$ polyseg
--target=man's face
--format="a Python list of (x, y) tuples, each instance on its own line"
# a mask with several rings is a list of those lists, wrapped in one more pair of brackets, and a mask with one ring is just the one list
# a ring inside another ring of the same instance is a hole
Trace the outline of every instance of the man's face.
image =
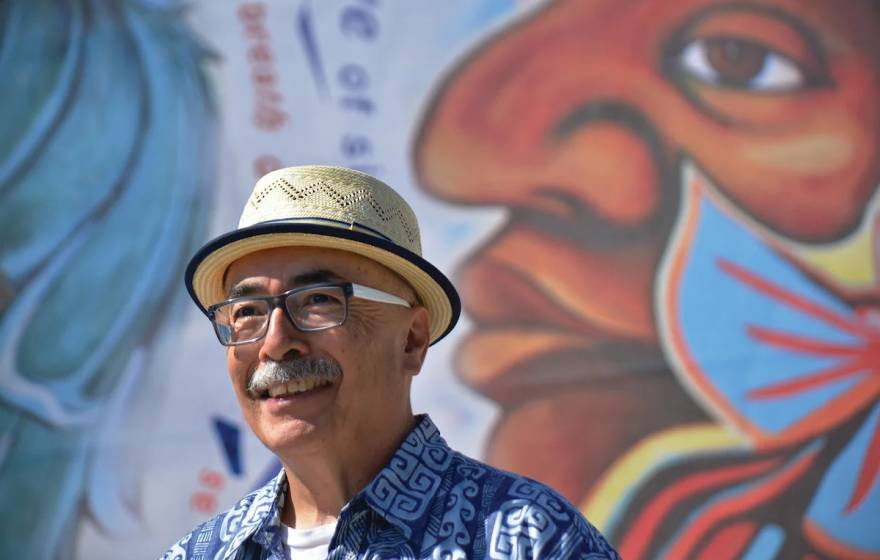
[[(411, 418), (409, 395), (411, 377), (417, 373), (424, 354), (413, 356), (411, 329), (428, 320), (424, 308), (410, 309), (351, 297), (348, 317), (343, 325), (319, 332), (300, 332), (278, 308), (273, 311), (268, 332), (263, 340), (228, 348), (227, 361), (232, 383), (246, 420), (259, 439), (276, 454), (320, 452), (329, 449), (340, 449), (373, 439), (379, 434), (400, 430), (399, 422)], [(233, 263), (226, 273), (226, 291), (254, 295), (275, 295), (294, 288), (326, 282), (351, 282), (375, 288), (414, 301), (412, 291), (401, 279), (384, 267), (357, 255), (340, 251), (308, 248), (278, 248), (251, 254)], [(266, 364), (298, 358), (327, 360), (339, 366), (342, 375), (333, 383), (293, 395), (275, 398), (249, 394), (247, 386), (256, 369)]]
[[(658, 349), (654, 291), (657, 268), (675, 222), (686, 166), (708, 176), (712, 187), (753, 222), (785, 240), (810, 245), (834, 242), (857, 228), (880, 178), (880, 74), (880, 17), (875, 1), (759, 0), (755, 2), (560, 0), (488, 41), (451, 75), (429, 112), (414, 152), (424, 187), (439, 198), (463, 204), (507, 206), (510, 221), (464, 265), (459, 276), (464, 304), (477, 328), (459, 349), (459, 372), (464, 380), (504, 405), (504, 415), (489, 452), (498, 463), (551, 480), (574, 499), (586, 491), (571, 479), (590, 480), (621, 450), (641, 436), (639, 422), (654, 430), (679, 407), (659, 393), (635, 406), (639, 394), (650, 395), (663, 358)], [(535, 463), (535, 446), (557, 437), (554, 445), (589, 440), (559, 480)], [(608, 403), (608, 414), (630, 413), (633, 434), (607, 427), (587, 436), (582, 429)]]

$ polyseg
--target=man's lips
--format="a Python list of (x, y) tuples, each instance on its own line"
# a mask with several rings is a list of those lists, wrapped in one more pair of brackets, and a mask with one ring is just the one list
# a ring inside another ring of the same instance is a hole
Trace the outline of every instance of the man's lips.
[(259, 400), (276, 399), (288, 399), (311, 394), (328, 387), (332, 385), (331, 381), (327, 380), (312, 378), (307, 379), (291, 381), (284, 383), (276, 383), (271, 385), (268, 390), (261, 393), (258, 397)]

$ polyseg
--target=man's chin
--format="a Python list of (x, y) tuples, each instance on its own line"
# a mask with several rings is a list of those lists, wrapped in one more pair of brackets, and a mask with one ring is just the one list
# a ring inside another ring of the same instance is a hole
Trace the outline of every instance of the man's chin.
[(292, 417), (261, 419), (258, 425), (252, 425), (253, 430), (263, 444), (276, 455), (284, 461), (285, 457), (293, 453), (300, 453), (318, 445), (322, 441), (327, 439), (321, 435), (323, 431), (321, 422), (311, 419)]
[(255, 398), (249, 396), (248, 421), (254, 431), (265, 445), (273, 450), (290, 446), (296, 446), (314, 439), (316, 434), (321, 431), (321, 427), (327, 423), (326, 418), (334, 400), (337, 388), (335, 383), (314, 388), (308, 391), (295, 394), (288, 394), (272, 397), (265, 395)]

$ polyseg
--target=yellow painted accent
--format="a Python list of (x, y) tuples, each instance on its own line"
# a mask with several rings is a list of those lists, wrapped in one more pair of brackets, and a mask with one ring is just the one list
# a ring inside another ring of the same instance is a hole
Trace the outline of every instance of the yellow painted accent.
[(874, 232), (872, 227), (864, 227), (841, 242), (823, 246), (812, 247), (799, 244), (792, 250), (798, 258), (826, 275), (833, 280), (843, 285), (854, 287), (870, 287), (876, 284), (877, 280), (874, 240)]
[(828, 279), (835, 284), (852, 288), (875, 288), (880, 280), (878, 276), (878, 257), (874, 239), (877, 234), (877, 222), (880, 218), (880, 184), (868, 202), (861, 222), (853, 233), (838, 241), (822, 245), (810, 245), (798, 242), (770, 230), (740, 210), (697, 168), (687, 167), (705, 186), (707, 195), (711, 197), (717, 205), (751, 230), (759, 233), (787, 252), (794, 258)]
[(607, 530), (613, 511), (620, 503), (627, 491), (641, 483), (643, 478), (652, 471), (655, 466), (687, 454), (698, 455), (702, 453), (733, 448), (741, 449), (747, 447), (748, 443), (743, 436), (724, 427), (712, 424), (698, 424), (660, 432), (645, 439), (625, 454), (613, 464), (595, 486), (593, 491), (582, 504), (580, 509), (589, 520), (601, 530)]

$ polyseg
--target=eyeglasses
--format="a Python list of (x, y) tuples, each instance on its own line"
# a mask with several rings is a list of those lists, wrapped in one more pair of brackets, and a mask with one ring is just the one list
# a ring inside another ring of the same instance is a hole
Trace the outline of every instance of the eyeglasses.
[(402, 298), (376, 289), (353, 283), (335, 283), (296, 288), (274, 296), (248, 296), (231, 299), (208, 307), (207, 312), (219, 341), (225, 346), (241, 345), (257, 341), (267, 334), (271, 315), (276, 307), (281, 307), (285, 315), (297, 329), (307, 332), (325, 330), (342, 325), (348, 317), (348, 300), (352, 297), (378, 302), (398, 305), (409, 308), (411, 304)]

